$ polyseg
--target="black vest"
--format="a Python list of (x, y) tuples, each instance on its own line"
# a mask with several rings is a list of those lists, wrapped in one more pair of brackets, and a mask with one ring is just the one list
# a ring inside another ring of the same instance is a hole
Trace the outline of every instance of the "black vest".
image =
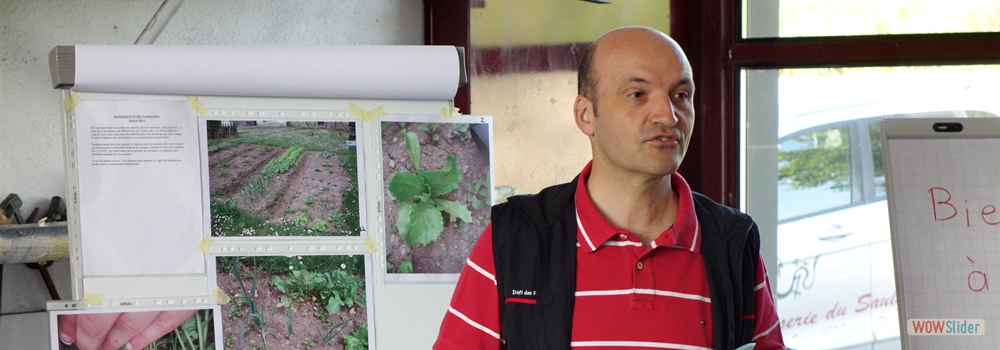
[[(493, 244), (502, 331), (507, 350), (570, 349), (572, 317), (574, 303), (576, 268), (576, 224), (574, 196), (578, 178), (569, 183), (548, 187), (536, 195), (510, 197), (509, 202), (492, 207)], [(701, 230), (701, 251), (706, 268), (711, 300), (714, 349), (731, 349), (752, 341), (754, 321), (754, 275), (759, 256), (759, 234), (755, 224), (750, 217), (733, 209), (718, 204), (702, 195), (693, 193), (694, 203)]]

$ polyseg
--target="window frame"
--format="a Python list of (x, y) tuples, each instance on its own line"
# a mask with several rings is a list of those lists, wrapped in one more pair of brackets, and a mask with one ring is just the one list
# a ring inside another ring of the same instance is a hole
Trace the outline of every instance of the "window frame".
[(682, 46), (691, 63), (698, 92), (696, 96), (697, 126), (680, 173), (702, 175), (688, 180), (693, 189), (725, 205), (737, 206), (739, 202), (740, 154), (740, 109), (742, 104), (741, 73), (742, 69), (765, 68), (865, 67), (873, 66), (1000, 64), (1000, 32), (972, 33), (920, 34), (783, 38), (742, 38), (744, 1), (709, 0), (705, 1), (671, 1), (671, 36)]

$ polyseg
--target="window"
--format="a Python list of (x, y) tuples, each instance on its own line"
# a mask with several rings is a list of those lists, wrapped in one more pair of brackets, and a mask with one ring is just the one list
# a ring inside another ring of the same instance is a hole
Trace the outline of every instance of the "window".
[[(891, 301), (894, 291), (888, 224), (886, 214), (884, 167), (881, 162), (880, 120), (886, 116), (939, 111), (961, 114), (961, 110), (994, 113), (995, 108), (972, 106), (996, 97), (970, 98), (967, 105), (948, 104), (954, 100), (944, 89), (995, 97), (1000, 90), (994, 64), (1000, 63), (1000, 37), (996, 2), (978, 2), (986, 7), (953, 18), (934, 1), (893, 1), (904, 8), (927, 7), (912, 14), (886, 9), (889, 1), (749, 1), (737, 2), (671, 2), (672, 36), (680, 42), (692, 63), (699, 94), (696, 104), (700, 126), (684, 164), (695, 158), (694, 168), (706, 178), (692, 187), (723, 203), (742, 208), (754, 217), (762, 231), (762, 256), (769, 267), (781, 321), (789, 348), (858, 348), (899, 349), (899, 325), (894, 307), (855, 313), (839, 314), (839, 308), (858, 303), (859, 296)], [(812, 214), (793, 216), (781, 208), (780, 153), (786, 135), (812, 132), (839, 125), (846, 122), (853, 138), (850, 144), (851, 183), (850, 206), (833, 206)], [(797, 21), (788, 21), (789, 6), (816, 6), (808, 16), (799, 12)], [(853, 6), (879, 6), (875, 11), (842, 11)], [(903, 18), (910, 23), (878, 25), (887, 18)], [(796, 320), (807, 319), (816, 314), (816, 324), (792, 324)], [(790, 127), (809, 119), (814, 125)], [(961, 3), (949, 2), (940, 6), (963, 7)], [(960, 23), (944, 30), (943, 22)], [(964, 113), (966, 117), (979, 117), (978, 113)], [(865, 13), (877, 15), (874, 22)], [(831, 109), (846, 112), (837, 116)]]

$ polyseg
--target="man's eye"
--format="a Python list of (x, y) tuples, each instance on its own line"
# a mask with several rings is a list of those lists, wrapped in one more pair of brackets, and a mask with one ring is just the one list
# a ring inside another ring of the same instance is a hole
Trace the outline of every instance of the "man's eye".
[(629, 94), (629, 97), (636, 99), (642, 98), (644, 95), (644, 93), (642, 92), (633, 92)]
[(686, 100), (690, 98), (690, 94), (686, 92), (680, 92), (675, 94), (675, 97), (682, 100)]

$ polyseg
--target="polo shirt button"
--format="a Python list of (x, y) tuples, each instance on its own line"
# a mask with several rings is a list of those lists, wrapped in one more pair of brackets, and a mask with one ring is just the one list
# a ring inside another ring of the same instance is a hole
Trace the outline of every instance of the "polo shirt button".
[(620, 234), (620, 238), (624, 240), (627, 239), (627, 236), (623, 234)]
[(638, 262), (637, 265), (637, 269), (641, 270), (643, 267), (643, 266), (642, 262)]

